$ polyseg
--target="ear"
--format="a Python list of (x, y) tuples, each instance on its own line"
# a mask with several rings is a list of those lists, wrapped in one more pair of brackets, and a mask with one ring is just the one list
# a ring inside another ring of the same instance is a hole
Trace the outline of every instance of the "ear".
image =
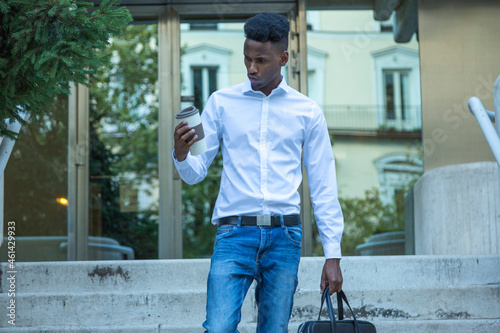
[(285, 51), (280, 54), (280, 66), (282, 66), (282, 67), (286, 65), (288, 61), (289, 56), (288, 51)]

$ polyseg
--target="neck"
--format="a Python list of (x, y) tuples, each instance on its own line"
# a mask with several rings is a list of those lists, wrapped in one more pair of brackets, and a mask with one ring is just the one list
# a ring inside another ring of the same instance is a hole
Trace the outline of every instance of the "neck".
[(278, 87), (282, 80), (281, 73), (278, 73), (274, 79), (267, 85), (259, 89), (255, 89), (252, 87), (253, 90), (261, 91), (262, 92), (267, 96), (269, 96), (272, 91), (276, 88)]

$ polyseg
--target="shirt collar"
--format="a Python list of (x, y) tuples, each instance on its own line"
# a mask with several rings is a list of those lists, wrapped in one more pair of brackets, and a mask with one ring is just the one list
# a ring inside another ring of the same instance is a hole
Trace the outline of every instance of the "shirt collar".
[[(272, 91), (282, 90), (286, 93), (288, 93), (290, 88), (287, 84), (285, 79), (284, 78), (282, 74), (281, 77), (282, 79), (279, 85)], [(250, 80), (247, 80), (244, 84), (242, 89), (242, 93), (251, 92), (257, 92), (252, 89)]]

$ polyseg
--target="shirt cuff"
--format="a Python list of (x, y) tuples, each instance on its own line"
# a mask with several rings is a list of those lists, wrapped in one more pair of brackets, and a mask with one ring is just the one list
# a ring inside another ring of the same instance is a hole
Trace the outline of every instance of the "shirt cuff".
[(325, 244), (324, 247), (325, 259), (341, 259), (341, 250), (340, 243), (332, 243), (330, 244)]
[(180, 170), (184, 169), (189, 168), (189, 164), (188, 159), (190, 158), (191, 154), (189, 151), (188, 154), (184, 160), (182, 161), (178, 161), (175, 154), (175, 150), (173, 150), (172, 153), (172, 157), (174, 161), (174, 163), (177, 169)]

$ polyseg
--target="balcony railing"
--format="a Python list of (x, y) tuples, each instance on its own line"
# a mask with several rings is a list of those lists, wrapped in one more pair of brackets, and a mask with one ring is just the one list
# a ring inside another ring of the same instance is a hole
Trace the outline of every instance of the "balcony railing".
[(421, 130), (422, 126), (421, 113), (421, 106), (417, 105), (404, 107), (404, 113), (402, 107), (393, 112), (394, 120), (387, 117), (387, 111), (385, 106), (371, 105), (325, 105), (321, 108), (323, 109), (329, 130), (334, 131), (374, 132), (378, 131), (409, 132), (413, 132)]

